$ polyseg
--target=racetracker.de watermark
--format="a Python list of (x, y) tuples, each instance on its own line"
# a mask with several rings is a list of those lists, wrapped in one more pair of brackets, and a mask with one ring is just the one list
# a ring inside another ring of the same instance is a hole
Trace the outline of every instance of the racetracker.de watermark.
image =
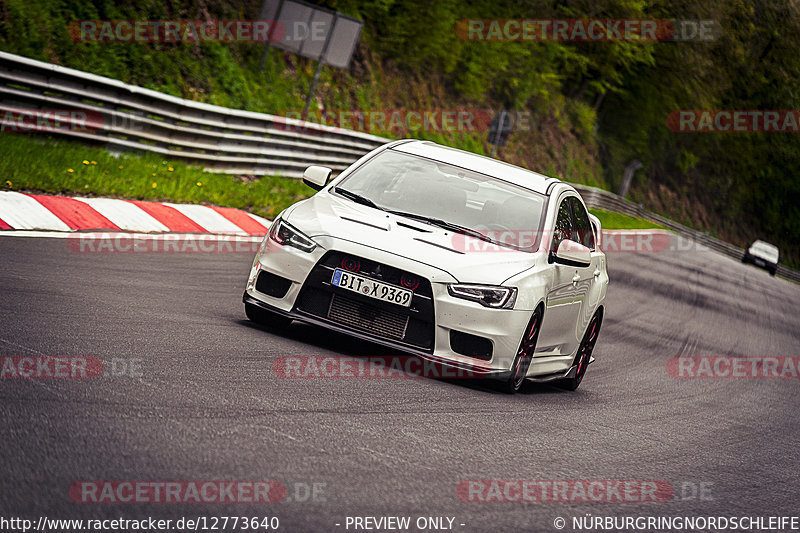
[(0, 133), (30, 133), (76, 132), (95, 132), (104, 128), (106, 124), (106, 119), (101, 113), (86, 109), (25, 110), (7, 108), (0, 111)]
[(193, 234), (135, 234), (116, 232), (88, 232), (71, 234), (66, 238), (68, 250), (75, 253), (180, 253), (246, 253), (251, 254), (257, 252), (264, 237), (237, 235)]
[(95, 378), (103, 374), (105, 364), (99, 358), (90, 356), (3, 356), (0, 360), (0, 379), (45, 379), (49, 378), (62, 379), (76, 379)]
[(719, 37), (720, 31), (718, 23), (714, 20), (707, 19), (703, 20), (692, 19), (680, 20), (654, 19), (463, 19), (456, 24), (455, 32), (460, 39), (467, 41), (489, 42), (506, 41), (539, 42), (545, 41), (564, 42), (613, 42), (618, 41), (641, 42), (685, 41), (712, 41)]
[(138, 43), (161, 42), (171, 43), (186, 42), (246, 42), (261, 43), (291, 40), (325, 40), (325, 28), (298, 22), (289, 29), (281, 22), (270, 20), (75, 20), (68, 23), (68, 34), (74, 42), (134, 42)]
[(668, 359), (666, 369), (668, 375), (674, 378), (693, 379), (765, 379), (788, 378), (798, 379), (800, 375), (800, 356), (679, 356)]
[(461, 501), (473, 503), (549, 503), (553, 502), (568, 503), (618, 503), (665, 502), (671, 500), (675, 492), (673, 485), (665, 480), (521, 480), (481, 479), (483, 480), (462, 480), (456, 487), (456, 494)]
[(406, 356), (372, 356), (355, 358), (344, 356), (280, 356), (273, 361), (272, 372), (277, 377), (287, 379), (400, 379), (423, 378), (470, 379), (486, 377), (485, 372), (481, 373), (480, 369), (461, 368), (448, 365), (411, 355)]
[(287, 488), (282, 482), (274, 481), (131, 481), (78, 481), (71, 484), (68, 493), (71, 500), (77, 503), (146, 503), (169, 504), (193, 503), (212, 504), (243, 503), (260, 504), (279, 503), (287, 497)]
[(0, 356), (0, 379), (82, 379), (104, 377), (129, 377), (138, 378), (143, 377), (143, 360), (139, 358), (122, 358), (116, 357), (105, 361), (93, 356), (68, 356), (27, 355), (23, 356)]
[[(489, 131), (497, 112), (487, 109), (379, 109), (375, 110), (338, 110), (310, 111), (304, 121), (302, 110), (289, 110), (281, 112), (284, 117), (276, 117), (274, 127), (279, 130), (298, 132), (314, 132), (327, 129), (333, 130), (344, 129), (376, 134), (406, 134), (414, 132), (444, 132), (473, 133)], [(503, 129), (511, 131), (531, 131), (533, 122), (532, 114), (526, 110), (506, 112)]]
[(800, 110), (675, 110), (668, 114), (666, 124), (670, 130), (677, 133), (751, 133), (755, 132), (774, 133), (800, 133)]
[[(496, 230), (476, 230), (476, 234), (453, 233), (450, 240), (452, 248), (464, 253), (506, 253), (533, 248), (543, 252), (551, 242), (551, 237), (557, 232), (528, 229), (498, 229)], [(605, 253), (656, 253), (672, 251), (690, 251), (696, 248), (696, 243), (665, 230), (655, 229), (651, 230), (603, 230), (598, 248)], [(581, 233), (576, 238), (583, 243), (590, 244), (585, 233)]]

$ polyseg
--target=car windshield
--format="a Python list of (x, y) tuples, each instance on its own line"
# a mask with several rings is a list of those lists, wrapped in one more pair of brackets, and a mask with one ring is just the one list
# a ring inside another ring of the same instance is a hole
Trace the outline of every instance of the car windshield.
[(775, 252), (779, 251), (778, 250), (775, 246), (763, 241), (756, 241), (753, 243), (753, 247), (759, 249), (766, 251)]
[(773, 258), (777, 261), (779, 254), (778, 248), (771, 244), (763, 241), (757, 240), (751, 246), (751, 250), (755, 252), (759, 252)]
[(337, 189), (352, 199), (377, 208), (420, 219), (426, 218), (433, 223), (448, 223), (446, 229), (457, 231), (459, 226), (465, 233), (478, 232), (487, 240), (504, 246), (531, 252), (538, 247), (538, 239), (546, 197), (530, 190), (483, 174), (418, 156), (386, 150), (363, 165), (352, 174), (337, 184)]

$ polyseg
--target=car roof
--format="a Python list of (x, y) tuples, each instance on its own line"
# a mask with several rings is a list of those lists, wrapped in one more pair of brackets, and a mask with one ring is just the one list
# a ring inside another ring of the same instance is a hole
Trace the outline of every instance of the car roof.
[(759, 240), (757, 240), (753, 242), (751, 246), (757, 246), (765, 248), (773, 249), (776, 251), (778, 250), (777, 246), (774, 245), (765, 241)]
[(487, 175), (531, 190), (546, 195), (548, 187), (553, 183), (563, 183), (558, 179), (545, 176), (523, 168), (487, 157), (457, 149), (440, 145), (429, 141), (410, 140), (409, 142), (404, 142), (393, 145), (390, 149), (401, 152), (423, 157), (447, 164), (460, 167)]

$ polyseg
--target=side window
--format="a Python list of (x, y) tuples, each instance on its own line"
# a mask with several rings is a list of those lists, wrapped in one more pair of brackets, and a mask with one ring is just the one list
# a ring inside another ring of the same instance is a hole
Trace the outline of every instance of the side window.
[(595, 244), (595, 248), (601, 248), (602, 246), (602, 237), (601, 232), (598, 227), (594, 221), (592, 221), (592, 227), (594, 234)]
[(565, 239), (570, 239), (573, 231), (570, 210), (568, 202), (569, 198), (565, 198), (560, 204), (558, 209), (558, 213), (554, 229), (551, 250), (552, 252), (556, 252), (561, 241)]
[(574, 226), (571, 240), (578, 242), (591, 249), (595, 249), (595, 243), (594, 232), (587, 212), (577, 197), (568, 197), (571, 205), (574, 219)]

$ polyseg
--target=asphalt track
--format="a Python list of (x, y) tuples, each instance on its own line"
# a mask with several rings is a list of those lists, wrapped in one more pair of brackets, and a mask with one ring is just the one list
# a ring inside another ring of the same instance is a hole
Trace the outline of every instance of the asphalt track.
[[(293, 355), (375, 355), (386, 350), (296, 322), (283, 333), (255, 326), (245, 319), (241, 298), (251, 254), (80, 254), (69, 251), (65, 239), (0, 237), (0, 355), (96, 356), (104, 361), (137, 360), (140, 377), (107, 375), (93, 379), (8, 379), (0, 381), (2, 443), (0, 489), (0, 516), (66, 518), (169, 518), (204, 515), (279, 516), (282, 531), (345, 531), (346, 516), (449, 516), (456, 531), (555, 531), (554, 518), (565, 517), (568, 531), (575, 516), (754, 516), (797, 515), (800, 388), (799, 379), (681, 379), (669, 376), (666, 365), (670, 357), (710, 355), (800, 355), (800, 287), (709, 251), (615, 254), (609, 258), (610, 283), (605, 321), (587, 378), (576, 393), (534, 384), (511, 397), (478, 382), (428, 379), (282, 379), (271, 371), (275, 357)], [(71, 483), (83, 480), (279, 480), (289, 488), (288, 500), (274, 504), (75, 504), (67, 494)], [(664, 480), (675, 490), (664, 502), (464, 502), (456, 494), (458, 483), (469, 479), (600, 480)], [(323, 487), (315, 501), (303, 501), (303, 486)]]

